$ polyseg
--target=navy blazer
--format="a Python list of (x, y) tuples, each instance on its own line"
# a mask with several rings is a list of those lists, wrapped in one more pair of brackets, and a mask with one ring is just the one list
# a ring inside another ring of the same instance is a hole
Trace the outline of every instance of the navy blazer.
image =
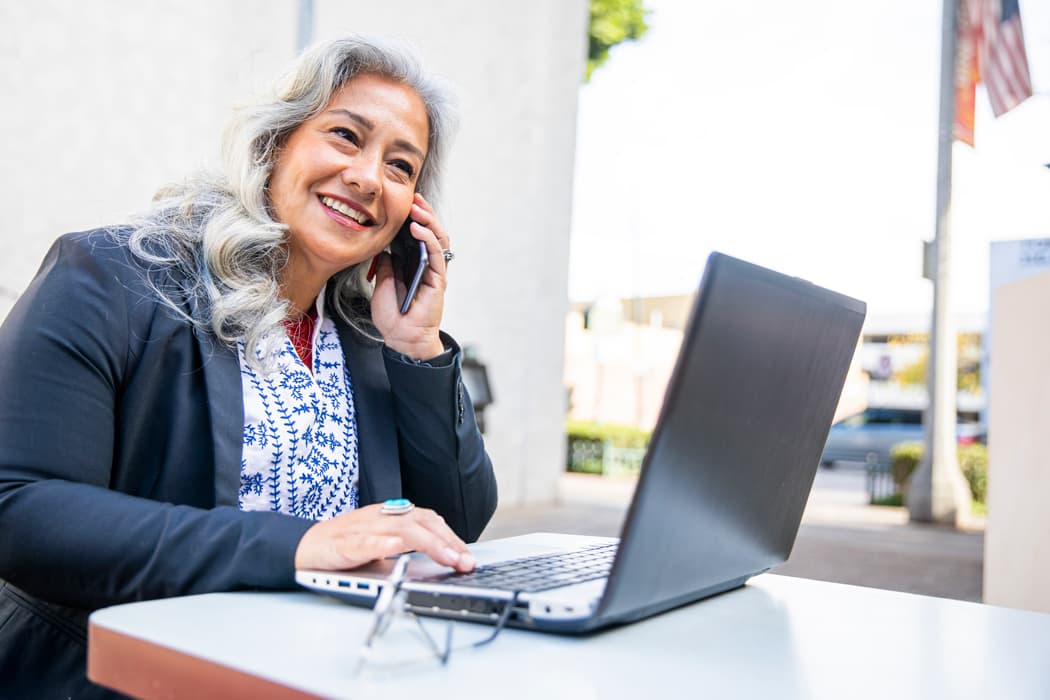
[[(35, 278), (0, 328), (0, 696), (17, 696), (20, 688), (42, 698), (52, 692), (84, 698), (99, 690), (84, 680), (84, 634), (87, 611), (107, 605), (145, 599), (237, 589), (294, 587), (294, 551), (311, 521), (271, 512), (242, 512), (237, 508), (244, 414), (237, 353), (192, 327), (157, 300), (145, 281), (146, 273), (121, 242), (102, 230), (62, 236), (53, 246)], [(496, 482), (460, 374), (458, 346), (444, 338), (456, 351), (451, 365), (436, 367), (407, 362), (337, 320), (338, 331), (353, 384), (359, 440), (359, 493), (361, 506), (401, 495), (440, 513), (462, 539), (475, 541), (496, 508)]]

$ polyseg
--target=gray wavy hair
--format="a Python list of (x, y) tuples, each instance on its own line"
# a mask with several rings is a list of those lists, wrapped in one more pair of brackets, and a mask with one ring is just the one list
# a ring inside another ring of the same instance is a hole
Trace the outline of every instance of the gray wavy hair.
[[(444, 82), (425, 72), (416, 53), (404, 44), (353, 35), (317, 44), (302, 54), (276, 83), (273, 93), (267, 100), (238, 110), (226, 131), (223, 150), (224, 173), (202, 173), (159, 191), (150, 210), (132, 220), (131, 228), (123, 233), (133, 254), (155, 271), (168, 273), (150, 276), (150, 284), (161, 301), (200, 330), (210, 333), (229, 346), (244, 341), (246, 358), (254, 365), (265, 367), (284, 335), (275, 332), (290, 310), (288, 302), (279, 297), (279, 273), (287, 261), (286, 226), (272, 217), (267, 190), (272, 169), (288, 137), (304, 122), (320, 112), (342, 86), (359, 74), (378, 74), (407, 85), (420, 94), (429, 120), (428, 152), (417, 179), (417, 190), (430, 200), (437, 199), (446, 147), (454, 129), (455, 116), (450, 93)], [(329, 309), (363, 334), (379, 340), (368, 310), (372, 287), (364, 280), (364, 262), (338, 272), (327, 282)]]

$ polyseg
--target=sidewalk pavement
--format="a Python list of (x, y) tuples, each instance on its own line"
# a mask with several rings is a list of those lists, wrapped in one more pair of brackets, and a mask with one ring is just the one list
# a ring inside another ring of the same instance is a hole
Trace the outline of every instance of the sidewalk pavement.
[[(983, 566), (983, 525), (978, 519), (967, 532), (941, 526), (910, 523), (905, 509), (867, 505), (864, 471), (856, 469), (819, 470), (789, 562), (772, 569), (774, 573), (977, 602), (981, 601)], [(565, 473), (559, 482), (559, 501), (550, 505), (500, 508), (482, 536), (483, 540), (541, 531), (618, 537), (635, 480)]]

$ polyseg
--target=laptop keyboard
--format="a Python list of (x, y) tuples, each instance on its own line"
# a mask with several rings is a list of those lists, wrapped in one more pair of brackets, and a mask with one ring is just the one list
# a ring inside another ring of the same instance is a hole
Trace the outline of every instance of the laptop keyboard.
[(590, 546), (580, 550), (547, 555), (542, 555), (501, 562), (497, 564), (479, 566), (472, 572), (463, 574), (455, 573), (442, 574), (422, 579), (428, 582), (485, 588), (493, 588), (521, 592), (536, 592), (606, 577), (609, 573), (617, 550), (617, 543)]

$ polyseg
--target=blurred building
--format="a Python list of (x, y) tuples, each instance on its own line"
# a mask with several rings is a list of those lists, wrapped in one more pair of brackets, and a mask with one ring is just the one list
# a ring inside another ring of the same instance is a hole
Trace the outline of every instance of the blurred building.
[(51, 242), (62, 233), (125, 221), (130, 213), (143, 209), (160, 186), (217, 163), (222, 130), (232, 107), (264, 89), (297, 51), (302, 6), (312, 9), (307, 33), (317, 40), (352, 31), (401, 37), (417, 45), (429, 66), (458, 86), (462, 129), (451, 154), (442, 212), (456, 251), (446, 306), (446, 328), (486, 364), (495, 402), (486, 412), (486, 443), (494, 461), (503, 505), (552, 499), (564, 458), (562, 375), (577, 95), (585, 64), (588, 9), (587, 0), (535, 0), (525, 3), (490, 3), (462, 0), (360, 2), (355, 0), (222, 0), (109, 0), (103, 3), (41, 0), (0, 3), (0, 86), (5, 108), (0, 113), (0, 203), (6, 219), (0, 231), (0, 317), (29, 282)]
[[(655, 425), (695, 295), (680, 295), (626, 299), (613, 298), (573, 304), (566, 318), (565, 382), (569, 400), (569, 418), (630, 425), (650, 429)], [(928, 349), (929, 316), (917, 315), (870, 315), (866, 320), (859, 345), (836, 414), (837, 419), (875, 405), (924, 407), (927, 403), (925, 385), (904, 386), (896, 380), (898, 374), (922, 361)], [(980, 337), (985, 333), (985, 315), (960, 316), (956, 322), (960, 333)], [(959, 410), (978, 413), (985, 405), (982, 393), (960, 392)], [(979, 363), (980, 341), (970, 362), (976, 367)]]
[(682, 326), (663, 325), (664, 317), (654, 310), (646, 323), (624, 320), (618, 299), (608, 302), (589, 305), (585, 310), (575, 308), (567, 315), (565, 323), (565, 383), (568, 394), (569, 418), (636, 426), (650, 430), (655, 424), (682, 339)]

